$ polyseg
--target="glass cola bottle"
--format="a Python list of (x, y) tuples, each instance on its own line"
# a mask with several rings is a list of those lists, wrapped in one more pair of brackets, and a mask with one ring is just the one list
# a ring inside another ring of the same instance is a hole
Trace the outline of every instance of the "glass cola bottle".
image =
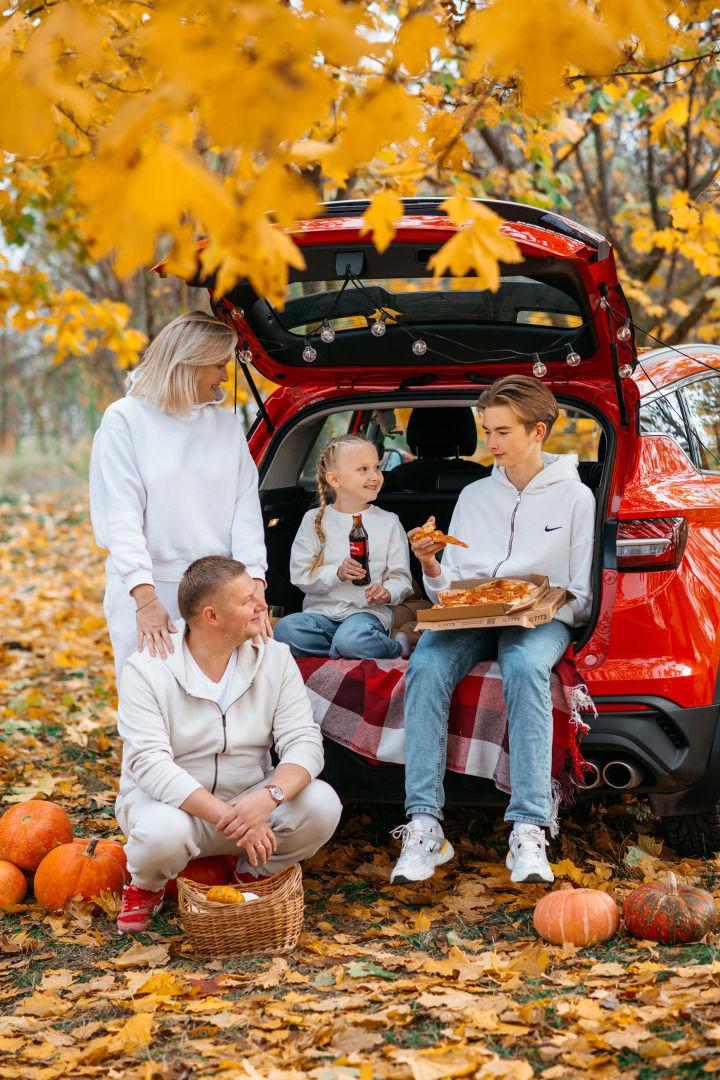
[(369, 541), (367, 532), (362, 522), (362, 514), (353, 514), (353, 525), (349, 535), (350, 556), (365, 569), (365, 575), (359, 579), (351, 578), (353, 586), (364, 587), (370, 585), (371, 581), (369, 570)]

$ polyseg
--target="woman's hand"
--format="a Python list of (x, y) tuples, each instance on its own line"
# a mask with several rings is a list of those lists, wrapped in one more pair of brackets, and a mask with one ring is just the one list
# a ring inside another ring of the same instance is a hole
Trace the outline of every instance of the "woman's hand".
[(255, 578), (254, 580), (256, 584), (255, 590), (257, 598), (265, 605), (265, 609), (261, 617), (261, 629), (260, 634), (253, 640), (257, 643), (259, 637), (266, 643), (269, 637), (274, 637), (272, 626), (269, 619), (269, 615), (265, 599), (265, 590), (266, 586), (264, 580)]
[(370, 586), (365, 592), (365, 596), (368, 603), (381, 604), (387, 604), (391, 602), (391, 594), (383, 585), (377, 583)]
[(136, 622), (138, 634), (138, 652), (142, 652), (146, 640), (151, 657), (156, 657), (156, 647), (160, 656), (166, 660), (168, 652), (174, 653), (174, 647), (169, 635), (178, 632), (171, 620), (169, 614), (155, 593), (154, 585), (144, 584), (135, 587), (130, 593), (136, 604)]
[(348, 556), (343, 561), (337, 570), (337, 577), (343, 582), (355, 579), (359, 579), (365, 576), (366, 570), (355, 560)]
[[(436, 558), (437, 553), (443, 550), (446, 545), (442, 543), (437, 543), (429, 539), (426, 535), (415, 538), (420, 531), (419, 527), (409, 531), (407, 534), (413, 554), (418, 558), (425, 576), (429, 578), (436, 577), (441, 573), (441, 567)], [(435, 522), (434, 516), (427, 521)]]

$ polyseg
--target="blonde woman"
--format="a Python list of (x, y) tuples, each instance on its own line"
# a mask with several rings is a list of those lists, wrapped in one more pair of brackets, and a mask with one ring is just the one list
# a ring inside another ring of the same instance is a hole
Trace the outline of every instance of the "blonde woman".
[[(375, 444), (361, 436), (350, 434), (329, 440), (319, 457), (316, 475), (320, 507), (309, 511), (303, 518), (291, 551), (291, 581), (306, 593), (302, 612), (286, 616), (275, 625), (275, 638), (289, 646), (294, 657), (328, 656), (332, 658), (393, 659), (408, 653), (407, 637), (391, 638), (395, 607), (412, 593), (407, 538), (397, 515), (373, 506), (384, 481)], [(369, 540), (369, 565), (370, 583), (367, 587), (354, 584), (365, 577), (366, 571), (350, 554), (349, 536), (354, 516), (361, 515)]]
[[(243, 562), (256, 582), (258, 595), (263, 599), (267, 564), (256, 472), (238, 416), (218, 407), (225, 397), (221, 387), (237, 341), (234, 331), (211, 315), (197, 310), (180, 316), (163, 329), (146, 350), (142, 361), (127, 379), (127, 396), (108, 407), (93, 443), (90, 467), (90, 509), (97, 544), (108, 551), (104, 607), (118, 676), (127, 657), (147, 645), (151, 657), (175, 652), (172, 637), (176, 632), (178, 585), (187, 566), (202, 555), (227, 555)], [(263, 637), (271, 632), (266, 619)]]

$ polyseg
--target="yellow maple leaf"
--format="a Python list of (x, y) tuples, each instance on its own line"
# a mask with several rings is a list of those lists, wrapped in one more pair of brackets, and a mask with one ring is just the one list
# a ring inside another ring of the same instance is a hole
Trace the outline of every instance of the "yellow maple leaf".
[(396, 192), (391, 189), (387, 189), (374, 195), (371, 201), (371, 205), (363, 216), (363, 224), (359, 231), (360, 235), (367, 235), (370, 231), (376, 248), (381, 254), (385, 251), (396, 234), (396, 223), (403, 215), (404, 211), (402, 202)]
[(584, 3), (568, 4), (566, 0), (543, 0), (543, 4), (530, 4), (525, 0), (496, 0), (491, 6), (475, 12), (465, 20), (458, 33), (459, 40), (469, 48), (467, 66), (470, 79), (480, 78), (488, 70), (504, 80), (520, 78), (524, 111), (531, 113), (543, 113), (562, 90), (567, 67), (569, 63), (590, 74), (601, 74), (610, 70), (622, 54), (615, 34), (593, 14)]
[(644, 43), (646, 55), (657, 56), (663, 55), (668, 45), (669, 28), (666, 20), (667, 16), (676, 5), (668, 3), (664, 0), (632, 0), (631, 4), (624, 0), (601, 0), (600, 13), (603, 20), (619, 40), (632, 37)]
[(434, 17), (429, 14), (412, 14), (401, 23), (393, 51), (395, 61), (406, 69), (411, 75), (420, 75), (431, 65), (432, 49), (443, 50), (446, 44), (444, 32)]
[(458, 227), (458, 231), (429, 259), (428, 268), (432, 270), (435, 278), (440, 277), (448, 270), (455, 276), (465, 276), (474, 271), (479, 281), (479, 287), (496, 291), (500, 283), (499, 262), (516, 263), (523, 261), (523, 257), (514, 241), (500, 232), (502, 221), (495, 213), (479, 203), (475, 203), (461, 196), (455, 196), (442, 204), (449, 217)]

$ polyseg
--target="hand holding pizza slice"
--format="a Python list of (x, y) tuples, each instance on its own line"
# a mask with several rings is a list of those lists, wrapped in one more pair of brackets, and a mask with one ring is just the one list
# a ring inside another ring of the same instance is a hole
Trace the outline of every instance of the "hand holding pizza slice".
[(413, 531), (413, 542), (427, 538), (438, 544), (450, 544), (468, 548), (467, 544), (455, 538), (445, 534), (435, 526), (435, 518), (431, 516), (424, 525)]

